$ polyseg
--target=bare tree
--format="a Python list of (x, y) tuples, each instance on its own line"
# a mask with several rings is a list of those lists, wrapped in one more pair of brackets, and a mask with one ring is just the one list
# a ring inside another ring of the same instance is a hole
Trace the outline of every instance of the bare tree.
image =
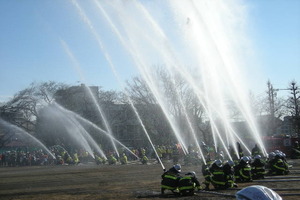
[(260, 105), (261, 109), (262, 107), (261, 114), (266, 117), (261, 117), (260, 121), (261, 121), (262, 130), (268, 135), (272, 135), (276, 133), (277, 128), (281, 125), (279, 120), (283, 117), (284, 113), (284, 101), (283, 99), (278, 97), (277, 93), (280, 89), (276, 88), (275, 89), (269, 80), (267, 83), (267, 89), (266, 93), (267, 95), (264, 100), (261, 101)]
[(151, 91), (144, 80), (142, 78), (138, 77), (134, 77), (131, 81), (132, 82), (127, 81), (127, 85), (128, 87), (124, 90), (126, 90), (126, 94), (125, 95), (129, 97), (131, 99), (133, 103), (138, 104), (155, 104), (157, 103)]
[(287, 107), (289, 111), (292, 116), (293, 120), (293, 128), (295, 132), (296, 133), (300, 134), (300, 91), (298, 86), (297, 85), (296, 81), (292, 81), (290, 84), (288, 89), (292, 92), (290, 92), (291, 96), (288, 99), (287, 103)]
[(38, 110), (46, 104), (53, 102), (53, 95), (59, 88), (66, 87), (64, 84), (54, 82), (50, 81), (50, 82), (35, 83), (31, 83), (29, 87), (24, 89), (16, 94), (13, 99), (6, 103), (1, 107), (1, 117), (9, 122), (22, 128), (29, 132), (33, 132), (35, 128), (35, 123), (38, 116)]
[[(148, 105), (152, 109), (154, 104), (157, 107), (163, 106), (158, 103), (158, 98), (164, 102), (164, 110), (168, 112), (164, 114), (162, 107), (154, 112), (155, 111), (148, 110), (149, 113), (143, 117), (143, 121), (147, 123), (150, 121), (154, 123), (158, 123), (157, 119), (164, 120), (165, 125), (168, 122), (165, 115), (171, 115), (173, 119), (175, 119), (182, 131), (182, 133), (190, 134), (188, 124), (186, 120), (189, 119), (196, 131), (196, 132), (207, 131), (201, 127), (201, 123), (203, 123), (203, 119), (204, 113), (201, 105), (195, 94), (186, 81), (182, 78), (180, 74), (171, 74), (166, 70), (162, 68), (157, 67), (153, 75), (155, 78), (155, 86), (159, 92), (161, 96), (159, 97), (155, 97), (150, 88), (147, 84), (148, 83), (141, 78), (135, 77), (131, 82), (127, 82), (127, 86), (128, 86), (126, 90), (135, 104), (143, 104)], [(152, 124), (151, 128), (147, 127), (154, 133), (159, 133), (157, 134), (164, 137), (160, 138), (168, 138), (171, 134), (170, 126), (158, 126), (158, 124)], [(165, 128), (169, 130), (158, 130), (158, 127)], [(150, 116), (154, 116), (152, 120), (149, 119)], [(170, 138), (169, 142), (173, 140), (175, 139)], [(167, 132), (169, 136), (166, 135)]]

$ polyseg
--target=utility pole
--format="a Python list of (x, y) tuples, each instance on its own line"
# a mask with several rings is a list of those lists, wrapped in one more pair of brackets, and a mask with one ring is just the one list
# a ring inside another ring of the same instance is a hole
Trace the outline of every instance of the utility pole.
[(275, 98), (277, 94), (273, 87), (273, 86), (270, 82), (270, 81), (267, 82), (268, 90), (267, 92), (268, 94), (269, 109), (270, 113), (270, 132), (267, 134), (270, 135), (274, 134), (276, 130), (275, 123), (275, 105), (274, 96)]

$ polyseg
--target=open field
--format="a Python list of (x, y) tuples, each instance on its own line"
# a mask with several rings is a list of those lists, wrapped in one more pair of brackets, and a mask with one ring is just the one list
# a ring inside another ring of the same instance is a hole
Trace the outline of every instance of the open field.
[[(155, 164), (143, 165), (136, 163), (125, 165), (102, 165), (98, 166), (92, 163), (91, 164), (72, 166), (43, 166), (21, 167), (4, 167), (0, 168), (0, 199), (11, 199), (9, 200), (29, 199), (33, 200), (40, 199), (55, 199), (59, 200), (74, 199), (87, 199), (91, 200), (96, 199), (140, 199), (144, 200), (149, 199), (161, 199), (160, 194), (160, 182), (163, 171), (160, 164)], [(249, 183), (239, 184), (239, 189), (249, 185), (263, 185), (271, 188), (283, 195), (283, 199), (292, 200), (300, 199), (300, 164), (299, 160), (291, 160), (290, 163), (294, 165), (289, 176), (267, 178), (261, 182), (256, 181)], [(214, 191), (209, 191), (216, 194), (202, 193), (198, 193), (192, 197), (177, 197), (170, 195), (164, 198), (171, 199), (216, 199), (235, 199), (230, 196), (219, 195), (220, 193), (233, 195), (238, 190)], [(199, 166), (182, 166), (182, 171), (188, 171), (192, 170), (196, 172), (200, 181), (203, 181)], [(165, 163), (166, 168), (172, 167), (172, 163)]]

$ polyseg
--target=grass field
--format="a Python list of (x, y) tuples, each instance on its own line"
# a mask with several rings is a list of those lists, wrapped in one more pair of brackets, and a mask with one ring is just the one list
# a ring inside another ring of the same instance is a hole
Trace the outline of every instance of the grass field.
[[(211, 191), (202, 193), (197, 193), (192, 197), (177, 197), (170, 194), (163, 197), (160, 196), (160, 187), (161, 175), (163, 172), (161, 165), (155, 163), (154, 161), (148, 165), (142, 165), (138, 163), (133, 163), (126, 165), (95, 165), (94, 163), (82, 164), (75, 166), (42, 166), (20, 167), (0, 167), (0, 199), (8, 199), (12, 200), (27, 199), (34, 200), (39, 199), (44, 200), (55, 199), (60, 200), (75, 199), (87, 199), (91, 200), (98, 199), (116, 199), (120, 200), (127, 199), (159, 199), (163, 198), (170, 199), (211, 199), (215, 200), (220, 199), (235, 199), (229, 196), (224, 196), (224, 194), (234, 195), (240, 189), (249, 185), (264, 185), (277, 191), (277, 193), (282, 194), (283, 199), (292, 200), (300, 199), (300, 161), (291, 159), (290, 163), (293, 164), (290, 175), (283, 177), (273, 177), (263, 180), (272, 182), (255, 182), (239, 184), (236, 190)], [(182, 171), (196, 171), (200, 182), (204, 180), (201, 174), (200, 166), (182, 166)], [(172, 163), (165, 163), (166, 168), (172, 167)]]

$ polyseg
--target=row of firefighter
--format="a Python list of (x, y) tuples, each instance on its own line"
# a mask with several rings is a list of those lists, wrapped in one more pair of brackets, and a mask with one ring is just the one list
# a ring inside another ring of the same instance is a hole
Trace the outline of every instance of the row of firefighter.
[(194, 170), (186, 173), (181, 172), (181, 164), (176, 164), (168, 170), (165, 170), (161, 177), (161, 192), (163, 196), (168, 191), (174, 193), (184, 195), (193, 195), (195, 190), (224, 189), (238, 187), (238, 183), (251, 182), (256, 179), (264, 179), (265, 175), (271, 176), (276, 175), (284, 175), (289, 174), (289, 166), (286, 160), (286, 155), (282, 152), (278, 150), (269, 153), (267, 158), (262, 157), (261, 155), (249, 156), (244, 156), (236, 161), (228, 160), (224, 161), (220, 159), (212, 160), (208, 157), (205, 163), (201, 166), (201, 171), (203, 175), (203, 180), (199, 181)]

